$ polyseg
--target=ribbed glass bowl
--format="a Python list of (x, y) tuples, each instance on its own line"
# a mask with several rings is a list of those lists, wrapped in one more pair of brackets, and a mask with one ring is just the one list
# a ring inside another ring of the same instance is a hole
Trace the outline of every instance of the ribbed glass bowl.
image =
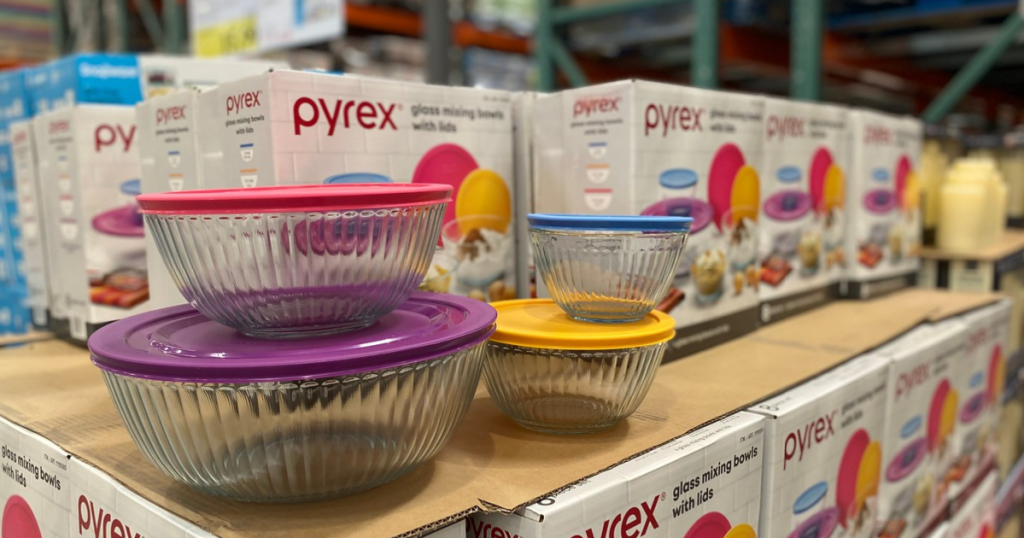
[(574, 434), (591, 432), (608, 428), (634, 412), (647, 395), (668, 344), (662, 343), (630, 348), (589, 351), (543, 349), (504, 344), (488, 341), (483, 376), (490, 396), (505, 414), (526, 428), (548, 433)]
[(126, 428), (141, 452), (164, 473), (187, 485), (210, 494), (244, 501), (267, 502), (290, 502), (314, 500), (364, 491), (398, 478), (437, 453), (447, 443), (469, 408), (480, 378), (484, 343), (441, 357), (399, 367), (309, 381), (232, 384), (205, 384), (149, 380), (103, 371), (106, 384)]
[(586, 231), (531, 228), (530, 233), (536, 269), (555, 302), (570, 316), (578, 320), (596, 322), (629, 322), (641, 319), (655, 307), (667, 294), (683, 254), (689, 232), (656, 232)]
[(347, 331), (365, 327), (402, 304), (421, 283), (435, 250), (446, 203), (434, 203), (397, 208), (314, 212), (238, 214), (145, 214), (145, 219), (175, 283), (187, 301), (209, 318), (252, 336), (267, 338), (301, 337)]

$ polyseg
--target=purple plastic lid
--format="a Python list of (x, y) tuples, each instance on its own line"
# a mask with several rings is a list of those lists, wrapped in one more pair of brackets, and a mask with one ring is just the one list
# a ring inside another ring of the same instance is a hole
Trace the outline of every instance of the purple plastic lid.
[(125, 376), (168, 381), (207, 383), (240, 383), (301, 380), (339, 376), (431, 360), (482, 343), (493, 333), (496, 313), (493, 307), (481, 301), (452, 295), (415, 292), (407, 302), (366, 329), (334, 335), (297, 339), (271, 340), (254, 338), (210, 320), (188, 305), (165, 308), (134, 316), (109, 324), (94, 333), (88, 342), (94, 364), (106, 371)]

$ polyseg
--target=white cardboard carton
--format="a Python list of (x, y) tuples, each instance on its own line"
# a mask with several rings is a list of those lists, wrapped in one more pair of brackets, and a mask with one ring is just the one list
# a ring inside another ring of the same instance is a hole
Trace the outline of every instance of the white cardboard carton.
[[(49, 142), (51, 125), (46, 115), (37, 115), (32, 121), (32, 131), (37, 160), (36, 178), (39, 197), (37, 201), (40, 207), (44, 232), (48, 237), (44, 242), (44, 260), (46, 265), (49, 287), (50, 328), (59, 336), (68, 336), (70, 309), (68, 305), (68, 298), (65, 292), (66, 284), (61, 277), (61, 267), (59, 263), (61, 236), (59, 225), (60, 213), (59, 203), (62, 191), (70, 188), (66, 180), (58, 183), (58, 178), (67, 176), (69, 168), (67, 157), (62, 155), (58, 161), (56, 155), (52, 154)], [(55, 131), (63, 128), (60, 123), (55, 122), (52, 127)]]
[(140, 168), (136, 142), (135, 110), (132, 106), (78, 105), (73, 107), (37, 117), (37, 139), (41, 139), (40, 150), (40, 181), (49, 200), (43, 202), (55, 209), (49, 216), (56, 253), (51, 269), (52, 280), (61, 282), (55, 302), (65, 304), (70, 322), (71, 339), (84, 342), (92, 330), (105, 323), (143, 311), (147, 308), (148, 288), (146, 277), (145, 243), (141, 218), (134, 200), (139, 184)]
[(996, 495), (998, 480), (994, 472), (983, 479), (976, 489), (965, 502), (960, 505), (950, 518), (946, 533), (944, 538), (994, 538), (996, 530)]
[(870, 298), (911, 284), (920, 264), (919, 253), (922, 239), (921, 188), (916, 173), (919, 166), (923, 132), (921, 123), (914, 119), (861, 110), (849, 112), (850, 146), (850, 172), (847, 183), (846, 206), (847, 226), (845, 255), (846, 267), (846, 281), (843, 287), (846, 297)]
[(70, 518), (71, 502), (69, 472), (69, 455), (54, 444), (31, 432), (0, 418), (0, 506), (0, 521), (5, 538), (11, 531), (15, 537), (68, 538), (67, 522)]
[(844, 261), (845, 217), (845, 174), (849, 169), (848, 152), (847, 111), (844, 107), (766, 98), (761, 174), (758, 263), (761, 281), (759, 291), (761, 304), (760, 317), (762, 323), (777, 321), (820, 305), (832, 299), (838, 291)]
[(37, 171), (37, 154), (31, 121), (13, 122), (10, 127), (15, 185), (18, 198), (19, 216), (21, 220), (29, 304), (32, 310), (33, 324), (39, 327), (47, 327), (50, 306), (49, 271), (46, 261), (46, 241), (47, 231), (41, 199), (41, 194)]
[[(511, 94), (502, 91), (424, 85), (354, 76), (280, 70), (224, 84), (219, 87), (218, 131), (223, 151), (223, 173), (206, 179), (207, 188), (353, 182), (443, 183), (454, 186), (453, 200), (446, 211), (442, 232), (443, 255), (437, 256), (425, 283), (430, 289), (490, 300), (515, 298), (515, 247), (513, 211), (513, 144)], [(458, 259), (458, 266), (451, 275), (445, 273), (451, 266), (445, 257)]]
[(526, 538), (567, 537), (577, 536), (582, 538), (615, 537), (646, 538), (696, 536), (708, 536), (707, 532), (738, 538), (756, 538), (761, 484), (762, 438), (763, 418), (756, 414), (740, 412), (695, 431), (634, 459), (592, 477), (565, 491), (544, 499), (513, 514), (474, 514), (469, 520), (467, 538), (481, 538), (499, 536)]
[(988, 467), (987, 462), (992, 462), (998, 449), (998, 432), (1003, 391), (1006, 380), (1006, 359), (1011, 305), (1009, 299), (998, 303), (970, 313), (960, 318), (967, 328), (965, 360), (959, 364), (960, 373), (954, 377), (955, 386), (960, 398), (956, 418), (957, 424), (953, 438), (953, 452), (955, 459), (947, 480), (950, 484), (950, 498), (958, 496), (966, 484), (972, 484), (979, 474)]
[[(202, 189), (203, 185), (201, 171), (202, 156), (199, 146), (198, 130), (202, 113), (198, 106), (198, 90), (184, 90), (144, 101), (136, 105), (138, 129), (138, 145), (141, 168), (141, 193), (152, 193)], [(153, 309), (182, 304), (187, 302), (178, 290), (147, 226), (146, 243), (146, 254), (150, 295), (149, 308)]]
[(850, 361), (825, 375), (751, 408), (755, 412), (765, 415), (764, 463), (759, 538), (795, 538), (829, 536), (848, 538), (872, 538), (876, 529), (877, 501), (882, 463), (887, 456), (882, 450), (882, 437), (884, 433), (890, 360), (874, 353)]
[(943, 481), (952, 459), (958, 397), (955, 380), (960, 371), (959, 364), (965, 360), (966, 330), (962, 323), (954, 319), (938, 324), (919, 328), (880, 352), (892, 357), (887, 398), (887, 420), (882, 446), (882, 478), (879, 490), (879, 509), (880, 535), (889, 538), (912, 538), (918, 536), (930, 521), (945, 508), (948, 497)]
[(539, 94), (532, 92), (518, 92), (513, 95), (514, 164), (515, 184), (513, 191), (515, 195), (514, 205), (518, 208), (519, 218), (516, 219), (516, 236), (517, 288), (519, 297), (524, 298), (536, 297), (535, 277), (529, 231), (528, 221), (524, 216), (533, 211), (533, 130), (535, 102)]
[(113, 537), (120, 536), (136, 538), (213, 538), (211, 534), (144, 499), (96, 468), (73, 457), (70, 463), (70, 490), (74, 506), (70, 518), (65, 520), (70, 530), (69, 537)]
[(537, 98), (534, 116), (534, 207), (536, 212), (608, 215), (666, 215), (694, 217), (691, 235), (671, 291), (658, 308), (671, 314), (677, 320), (678, 337), (671, 343), (665, 359), (670, 360), (749, 333), (757, 326), (757, 230), (762, 143), (763, 97), (744, 95), (640, 81), (623, 81), (561, 92)]

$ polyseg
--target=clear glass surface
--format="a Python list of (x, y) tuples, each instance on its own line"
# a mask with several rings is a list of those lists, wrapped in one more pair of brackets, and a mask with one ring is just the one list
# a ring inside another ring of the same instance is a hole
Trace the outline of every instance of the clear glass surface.
[(252, 336), (268, 338), (298, 337), (347, 331), (365, 327), (402, 304), (421, 283), (435, 251), (446, 203), (399, 208), (355, 211), (262, 214), (200, 215), (145, 215), (148, 226), (177, 286), (188, 301), (207, 317)]
[(103, 371), (106, 384), (125, 426), (141, 452), (164, 473), (181, 482), (207, 493), (243, 501), (274, 502), (305, 501), (360, 492), (396, 479), (437, 453), (448, 441), (471, 404), (480, 378), (484, 343), (447, 356), (397, 368), (372, 371), (356, 375), (307, 381), (240, 384), (206, 384), (156, 381), (129, 377)]
[(666, 349), (665, 343), (641, 347), (598, 351), (551, 350), (502, 344), (491, 341), (487, 343), (484, 371), (485, 383), (492, 398), (501, 410), (519, 424), (529, 429), (550, 433), (574, 434), (591, 432), (607, 428), (633, 413), (646, 396)]
[(531, 229), (531, 240), (536, 268), (554, 301), (570, 316), (581, 321), (600, 322), (627, 322), (643, 319), (667, 294), (682, 257), (688, 233), (589, 232)]

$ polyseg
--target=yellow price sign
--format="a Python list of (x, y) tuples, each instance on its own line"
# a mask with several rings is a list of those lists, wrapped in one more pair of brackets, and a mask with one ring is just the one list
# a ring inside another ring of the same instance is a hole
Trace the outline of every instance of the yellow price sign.
[(198, 30), (195, 35), (196, 43), (195, 54), (200, 57), (212, 57), (228, 55), (255, 50), (258, 45), (257, 39), (256, 20), (255, 16), (251, 16), (220, 23)]

